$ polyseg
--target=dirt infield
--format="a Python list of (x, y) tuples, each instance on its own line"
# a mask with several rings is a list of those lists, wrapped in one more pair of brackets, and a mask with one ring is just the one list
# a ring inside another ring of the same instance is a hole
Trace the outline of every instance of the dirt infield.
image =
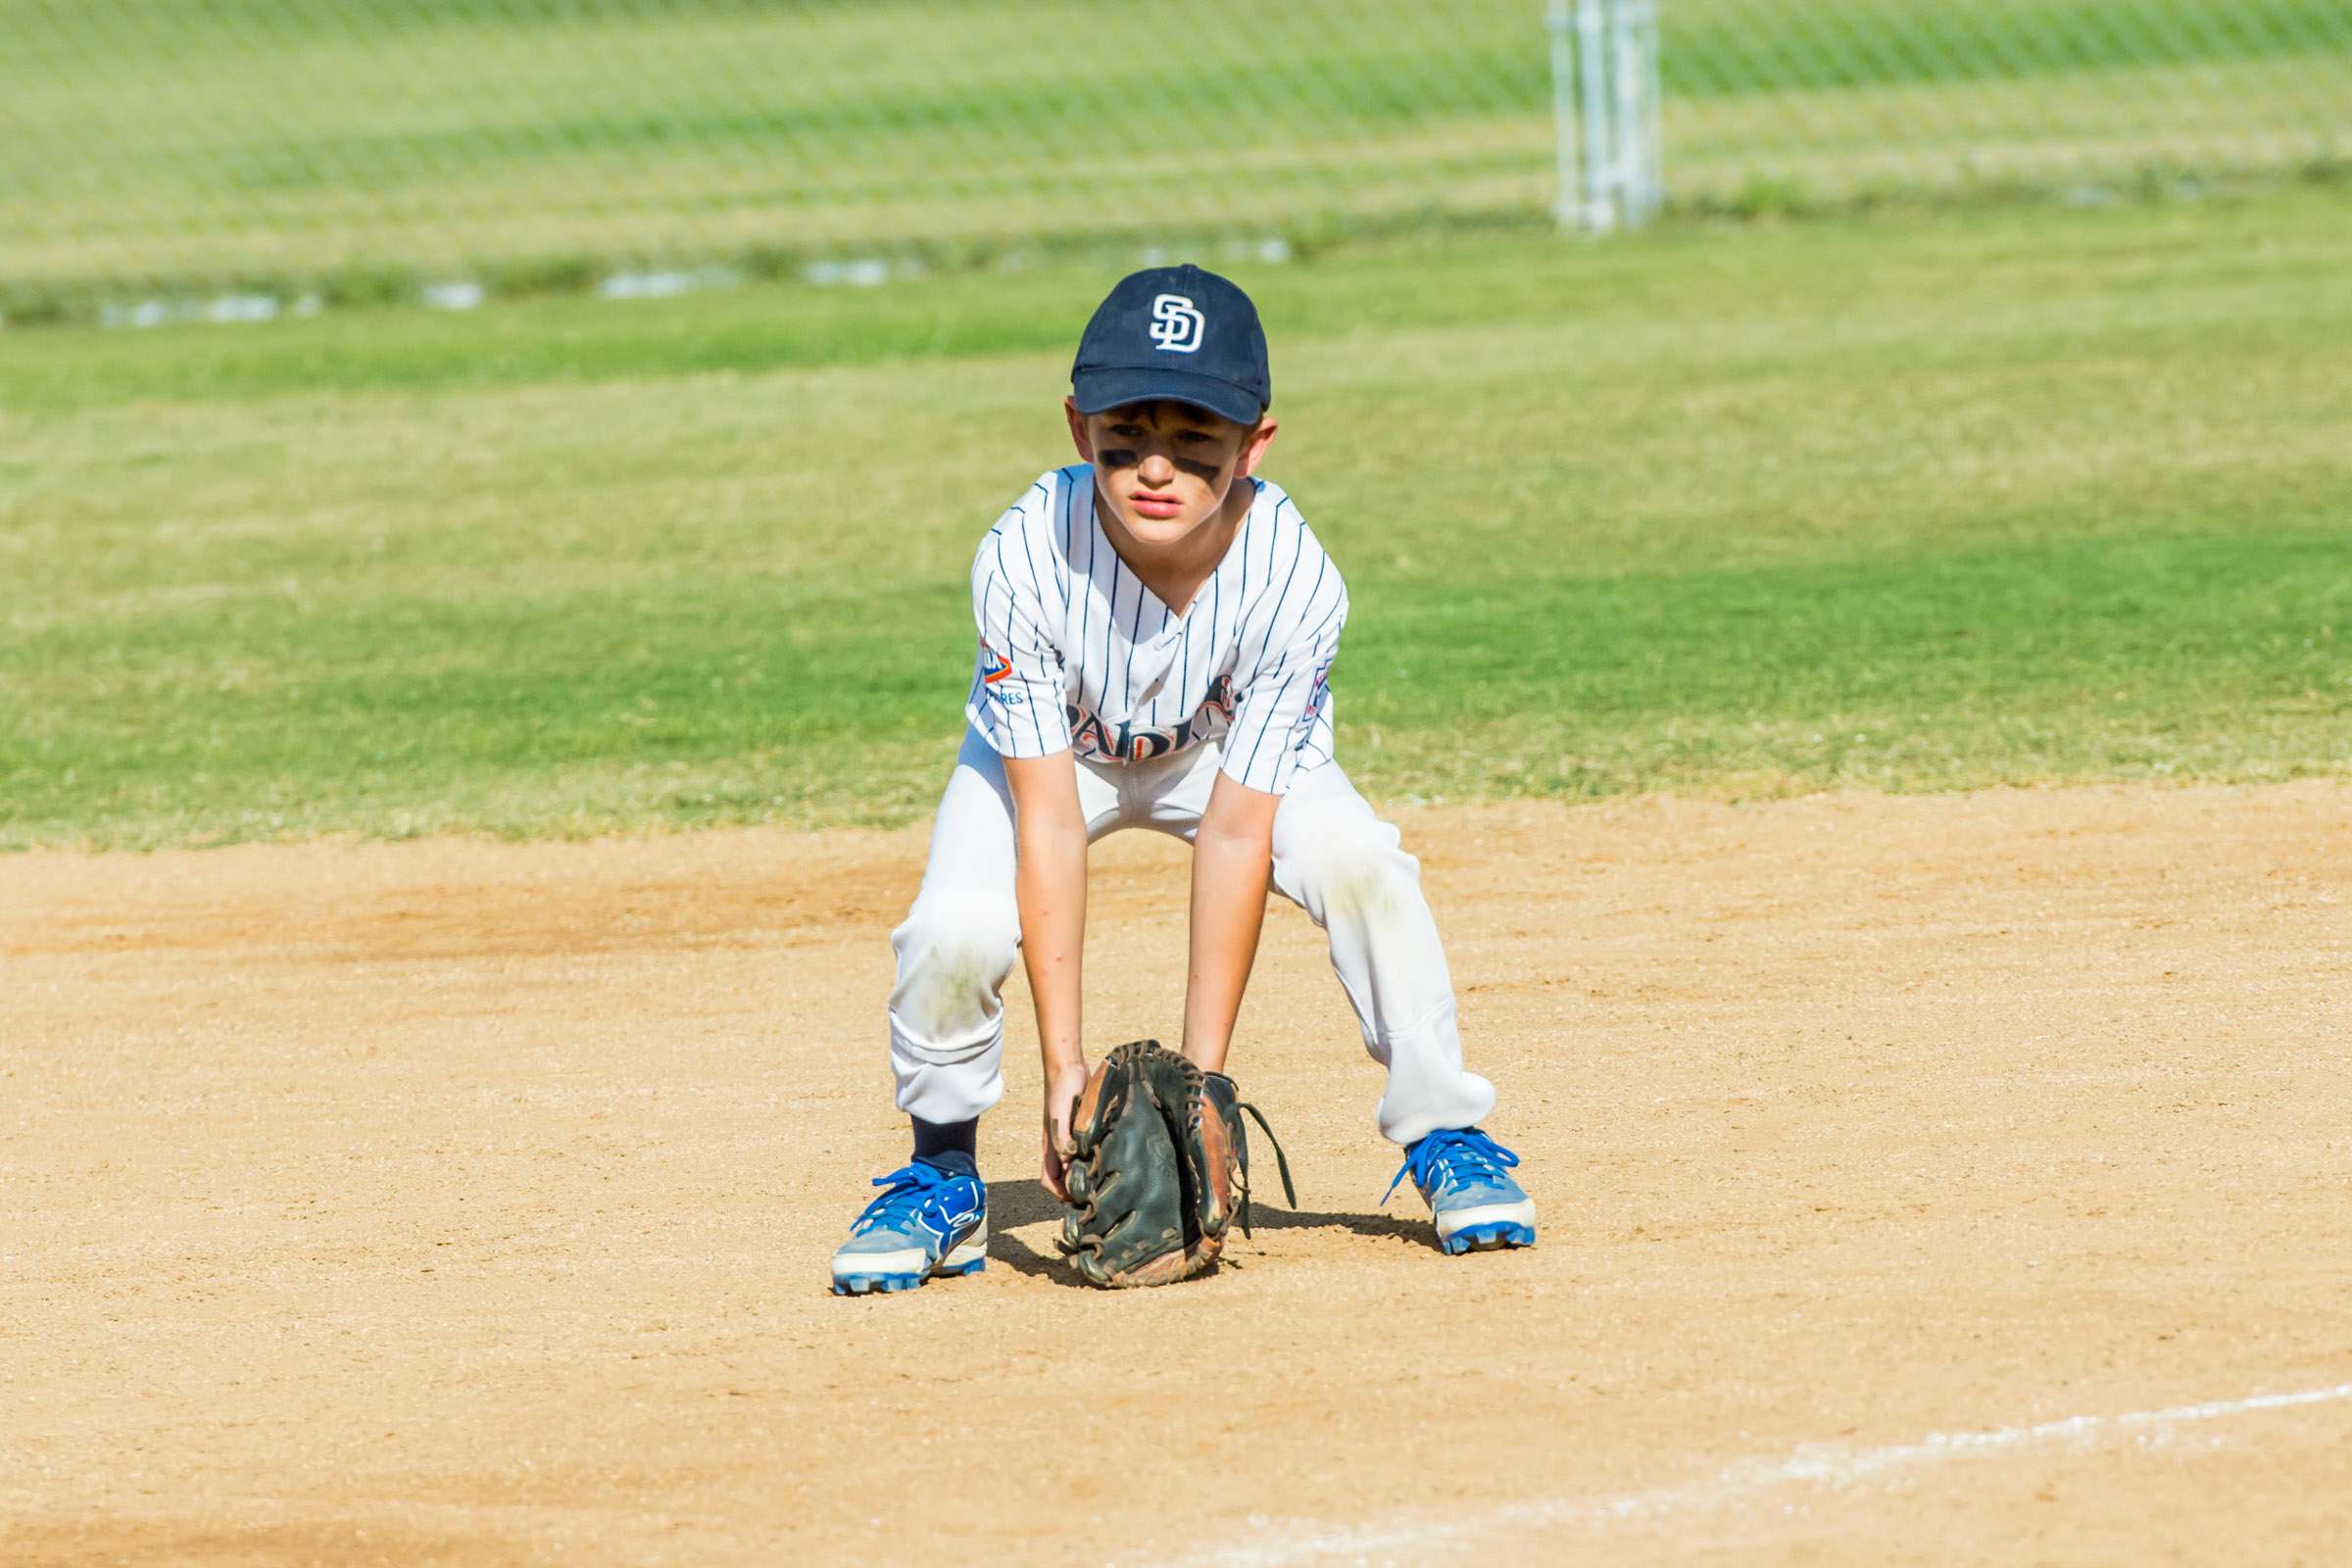
[[(38, 1562), (712, 1563), (946, 1561), (2344, 1561), (2352, 1535), (2352, 787), (2093, 792), (1403, 812), (1450, 945), (1473, 1059), (1504, 1093), (1495, 1122), (1544, 1209), (1542, 1246), (1513, 1255), (1441, 1257), (1371, 1126), (1378, 1083), (1305, 919), (1277, 904), (1235, 1064), (1287, 1142), (1306, 1212), (1261, 1206), (1258, 1233), (1218, 1275), (1160, 1293), (1087, 1292), (1052, 1259), (1052, 1208), (1034, 1182), (1036, 1060), (1018, 997), (1008, 1102), (982, 1134), (996, 1236), (987, 1273), (891, 1299), (829, 1298), (823, 1263), (875, 1176), (904, 1152), (880, 1047), (889, 929), (914, 891), (920, 835), (740, 833), (531, 848), (461, 843), (1, 859), (0, 1560)], [(1130, 835), (1100, 849), (1089, 1015), (1096, 1045), (1175, 1028), (1182, 946), (1180, 849)], [(1229, 1520), (1087, 1523), (1136, 1475), (1224, 1498)], [(1184, 1533), (1162, 1553), (1133, 1547), (1151, 1527)]]

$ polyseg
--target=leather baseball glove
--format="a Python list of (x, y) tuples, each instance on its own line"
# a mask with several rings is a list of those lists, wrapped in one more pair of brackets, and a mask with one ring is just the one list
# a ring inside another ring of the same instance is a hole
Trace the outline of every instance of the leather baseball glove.
[(1236, 1218), (1249, 1236), (1249, 1155), (1241, 1113), (1247, 1109), (1273, 1145), (1286, 1199), (1297, 1206), (1287, 1160), (1257, 1107), (1242, 1103), (1232, 1078), (1207, 1072), (1152, 1041), (1137, 1041), (1112, 1050), (1090, 1078), (1069, 1118), (1073, 1144), (1066, 1178), (1072, 1202), (1056, 1244), (1086, 1280), (1109, 1288), (1170, 1284), (1213, 1268)]

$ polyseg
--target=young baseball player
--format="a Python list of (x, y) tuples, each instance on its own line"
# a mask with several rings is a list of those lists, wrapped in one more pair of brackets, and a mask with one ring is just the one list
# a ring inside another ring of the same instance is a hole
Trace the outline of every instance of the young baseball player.
[(1269, 883), (1320, 925), (1371, 1055), (1388, 1070), (1377, 1121), (1433, 1212), (1439, 1244), (1449, 1253), (1534, 1243), (1535, 1205), (1508, 1172), (1518, 1158), (1478, 1128), (1496, 1098), (1491, 1083), (1463, 1068), (1447, 965), (1411, 858), (1337, 763), (1328, 678), (1349, 606), (1341, 576), (1288, 495), (1255, 473), (1276, 436), (1265, 342), (1252, 302), (1230, 280), (1186, 265), (1125, 277), (1095, 312), (1078, 348), (1065, 414), (1081, 463), (1044, 474), (982, 540), (971, 577), (979, 645), (960, 751), (938, 811), (920, 893), (893, 939), (898, 963), (887, 1022), (898, 1107), (913, 1118), (913, 1159), (885, 1177), (830, 1265), (837, 1294), (895, 1291), (984, 1267), (987, 1199), (974, 1160), (977, 1118), (1003, 1097), (1001, 988), (1019, 954), (1033, 992), (1044, 1069), (1043, 1185), (1062, 1197), (1070, 1109), (1089, 1074), (1082, 1051), (1081, 975), (1089, 843), (1121, 827), (1152, 827), (1194, 846), (1183, 1054), (1206, 1070), (1222, 1070), (1255, 951)]

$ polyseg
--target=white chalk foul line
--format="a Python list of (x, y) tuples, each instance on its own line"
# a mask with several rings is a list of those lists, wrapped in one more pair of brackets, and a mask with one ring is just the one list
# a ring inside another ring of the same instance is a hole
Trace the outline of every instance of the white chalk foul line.
[[(2110, 1415), (2081, 1415), (2030, 1425), (1929, 1435), (1915, 1442), (1859, 1450), (1837, 1445), (1807, 1445), (1784, 1456), (1743, 1459), (1701, 1481), (1616, 1494), (1568, 1495), (1525, 1500), (1484, 1510), (1474, 1519), (1400, 1518), (1382, 1524), (1332, 1529), (1253, 1517), (1242, 1523), (1268, 1538), (1182, 1559), (1184, 1568), (1267, 1568), (1324, 1558), (1357, 1561), (1466, 1544), (1510, 1527), (1610, 1522), (1716, 1508), (1788, 1485), (1839, 1486), (1893, 1471), (2058, 1442), (2081, 1442), (2118, 1433), (2156, 1432), (2175, 1426), (2352, 1399), (2352, 1382), (2329, 1387)], [(1300, 1533), (1278, 1537), (1287, 1526)]]

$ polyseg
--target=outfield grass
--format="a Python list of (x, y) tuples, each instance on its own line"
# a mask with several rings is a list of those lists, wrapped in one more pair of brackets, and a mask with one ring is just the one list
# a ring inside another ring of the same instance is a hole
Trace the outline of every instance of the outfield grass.
[[(2352, 293), (2342, 282), (2352, 204), (2310, 192), (2174, 206), (1664, 235), (1592, 248), (1525, 237), (1362, 247), (1307, 265), (1242, 269), (1274, 332), (1281, 437), (1272, 464), (1348, 571), (1356, 608), (1335, 681), (1343, 757), (1376, 796), (1450, 799), (1667, 789), (1739, 794), (2122, 778), (2264, 779), (2352, 769)], [(996, 511), (1066, 451), (1057, 406), (1070, 342), (1106, 274), (1045, 270), (839, 292), (789, 286), (625, 306), (565, 299), (456, 318), (393, 310), (252, 327), (36, 333), (11, 340), (0, 455), (0, 844), (159, 845), (325, 833), (566, 833), (722, 821), (898, 822), (927, 808), (949, 762), (971, 651), (963, 570)]]
[[(25, 306), (79, 285), (160, 280), (199, 287), (236, 279), (413, 289), (416, 274), (481, 270), (508, 281), (573, 279), (632, 259), (751, 258), (863, 251), (992, 255), (1087, 236), (1162, 237), (1244, 223), (1256, 236), (1446, 217), (1540, 219), (1556, 197), (1549, 52), (1543, 0), (1194, 0), (1180, 11), (1071, 0), (570, 0), (559, 7), (501, 0), (0, 0), (0, 278)], [(1673, 0), (1663, 12), (1667, 166), (1676, 198), (1698, 203), (2023, 181), (2047, 186), (2171, 171), (2276, 170), (2352, 148), (2352, 17), (2331, 0)]]

